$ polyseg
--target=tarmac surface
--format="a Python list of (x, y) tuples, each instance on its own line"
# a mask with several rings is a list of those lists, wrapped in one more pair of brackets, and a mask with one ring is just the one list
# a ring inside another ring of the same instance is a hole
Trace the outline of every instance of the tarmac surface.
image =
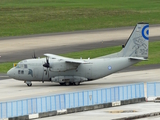
[[(85, 120), (83, 119), (90, 120), (106, 120), (117, 119), (121, 118), (134, 116), (146, 114), (156, 112), (160, 112), (160, 103), (146, 102), (143, 103), (133, 104), (121, 106), (114, 107), (102, 109), (97, 110), (93, 110), (84, 112), (81, 112), (69, 114), (60, 115), (51, 117), (44, 118), (38, 119), (41, 120), (54, 120), (52, 119), (61, 120), (79, 120)], [(150, 117), (138, 119), (137, 120), (159, 120), (160, 118), (160, 116), (153, 116), (151, 117)], [(116, 111), (122, 112), (122, 113), (116, 113)], [(110, 113), (111, 111), (115, 113)], [(131, 111), (135, 111), (136, 112), (131, 112)], [(123, 112), (121, 111), (125, 111)], [(133, 119), (135, 120), (137, 119)]]

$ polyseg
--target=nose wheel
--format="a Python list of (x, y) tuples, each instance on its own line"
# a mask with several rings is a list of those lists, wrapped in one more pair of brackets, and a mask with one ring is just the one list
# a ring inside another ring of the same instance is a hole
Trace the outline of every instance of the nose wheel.
[(32, 85), (31, 81), (24, 81), (24, 83), (26, 83), (28, 87), (31, 87)]
[(32, 83), (26, 85), (29, 87), (33, 86), (32, 85)]

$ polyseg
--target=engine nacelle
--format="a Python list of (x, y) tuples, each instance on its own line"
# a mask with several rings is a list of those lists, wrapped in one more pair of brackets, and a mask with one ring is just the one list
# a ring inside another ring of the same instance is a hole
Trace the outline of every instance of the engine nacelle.
[(57, 62), (57, 61), (52, 64), (51, 65), (50, 71), (57, 72), (65, 72), (65, 71), (77, 69), (77, 67), (80, 65), (78, 64), (73, 64), (75, 63), (69, 64), (71, 63), (67, 63), (64, 61), (59, 61)]
[(68, 82), (83, 82), (89, 80), (87, 78), (76, 76), (57, 76), (53, 78), (51, 78), (52, 83), (53, 82), (63, 83)]

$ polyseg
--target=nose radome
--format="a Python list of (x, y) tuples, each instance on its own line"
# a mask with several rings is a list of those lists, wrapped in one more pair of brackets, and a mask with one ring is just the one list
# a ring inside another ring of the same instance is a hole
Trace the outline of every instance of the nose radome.
[(14, 74), (13, 69), (14, 68), (10, 69), (7, 73), (8, 76), (10, 77), (14, 77)]

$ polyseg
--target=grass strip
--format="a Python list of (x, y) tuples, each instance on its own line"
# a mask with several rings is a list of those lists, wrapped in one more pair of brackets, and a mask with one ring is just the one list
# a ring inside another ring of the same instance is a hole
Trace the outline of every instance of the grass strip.
[(67, 31), (86, 30), (105, 28), (117, 27), (126, 26), (135, 26), (139, 22), (143, 21), (147, 22), (151, 24), (160, 24), (160, 0), (1, 0), (0, 3), (0, 37), (9, 36), (14, 36), (27, 35), (44, 33), (63, 32)]

